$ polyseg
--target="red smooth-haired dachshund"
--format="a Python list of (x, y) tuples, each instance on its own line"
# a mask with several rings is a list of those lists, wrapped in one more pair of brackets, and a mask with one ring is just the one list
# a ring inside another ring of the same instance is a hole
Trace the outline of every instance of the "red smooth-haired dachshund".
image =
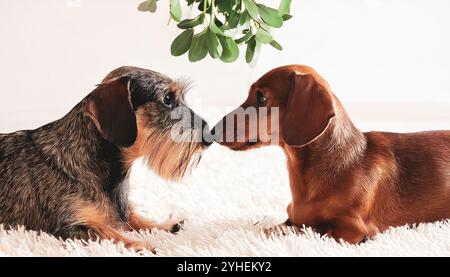
[[(260, 117), (251, 118), (245, 122), (243, 130), (235, 127), (234, 138), (241, 135), (246, 138), (242, 141), (217, 141), (221, 144), (234, 150), (246, 150), (271, 144), (263, 141), (262, 137), (275, 136), (286, 155), (292, 195), (292, 202), (287, 206), (288, 219), (283, 226), (309, 226), (321, 234), (351, 243), (359, 243), (393, 226), (435, 221), (450, 218), (450, 131), (434, 131), (404, 134), (381, 132), (373, 132), (363, 133), (355, 127), (340, 102), (331, 90), (327, 82), (311, 67), (299, 65), (290, 65), (274, 69), (263, 76), (251, 86), (248, 98), (239, 108), (268, 107), (267, 118), (271, 117), (270, 107), (279, 107), (279, 128), (266, 128), (266, 133), (252, 131), (247, 127)], [(215, 126), (216, 137), (226, 138), (226, 127), (218, 131), (220, 127), (226, 125), (227, 116)]]

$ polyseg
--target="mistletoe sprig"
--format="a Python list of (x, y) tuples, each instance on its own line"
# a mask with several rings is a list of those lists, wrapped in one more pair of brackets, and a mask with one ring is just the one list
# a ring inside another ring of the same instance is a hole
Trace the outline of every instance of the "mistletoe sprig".
[[(177, 24), (178, 28), (184, 30), (174, 40), (171, 46), (171, 54), (176, 57), (188, 53), (189, 61), (196, 62), (205, 58), (208, 54), (214, 59), (219, 59), (224, 62), (229, 63), (236, 61), (240, 54), (239, 45), (246, 45), (245, 59), (248, 64), (257, 57), (260, 45), (267, 44), (281, 51), (282, 47), (273, 37), (269, 30), (282, 27), (284, 22), (291, 18), (290, 11), (291, 0), (281, 0), (277, 9), (258, 3), (254, 0), (185, 0), (187, 6), (198, 9), (197, 16), (193, 18), (183, 19), (182, 11), (180, 0), (169, 0), (170, 16)], [(155, 13), (157, 9), (157, 0), (146, 0), (139, 5), (138, 10)]]

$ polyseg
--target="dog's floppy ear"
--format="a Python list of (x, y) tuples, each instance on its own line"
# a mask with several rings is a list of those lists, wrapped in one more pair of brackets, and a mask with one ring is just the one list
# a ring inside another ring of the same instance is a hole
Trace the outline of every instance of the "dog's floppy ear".
[(101, 135), (107, 140), (119, 147), (129, 147), (135, 142), (137, 134), (136, 116), (131, 102), (130, 89), (130, 78), (125, 76), (113, 79), (101, 84), (88, 96), (86, 113), (93, 121)]
[(291, 85), (291, 89), (287, 107), (287, 112), (283, 124), (283, 139), (286, 144), (290, 146), (301, 147), (306, 145), (312, 142), (324, 132), (328, 126), (330, 121), (335, 115), (331, 93), (324, 87), (310, 74), (303, 74), (292, 72), (290, 76)]

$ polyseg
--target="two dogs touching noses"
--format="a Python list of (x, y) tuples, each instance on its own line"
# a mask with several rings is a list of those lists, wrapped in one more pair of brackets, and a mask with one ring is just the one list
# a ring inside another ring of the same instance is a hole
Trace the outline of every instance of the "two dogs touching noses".
[[(127, 199), (127, 180), (132, 163), (142, 157), (149, 167), (165, 179), (177, 180), (198, 164), (202, 151), (213, 143), (204, 137), (210, 132), (206, 122), (185, 105), (186, 85), (154, 71), (133, 67), (121, 67), (111, 72), (101, 84), (62, 118), (37, 129), (0, 135), (0, 223), (9, 226), (24, 225), (27, 229), (41, 230), (62, 238), (109, 239), (135, 249), (155, 249), (148, 242), (129, 239), (123, 231), (156, 228), (177, 233), (181, 226), (175, 219), (159, 224), (139, 215)], [(392, 226), (434, 221), (450, 218), (450, 131), (398, 134), (378, 132), (362, 133), (353, 124), (325, 81), (309, 66), (292, 65), (273, 69), (252, 85), (248, 98), (239, 108), (268, 112), (263, 116), (244, 118), (245, 124), (231, 124), (234, 128), (231, 141), (219, 139), (217, 142), (233, 150), (246, 150), (277, 143), (286, 153), (292, 200), (287, 209), (288, 219), (284, 224), (264, 231), (269, 235), (286, 233), (286, 225), (301, 233), (300, 227), (308, 226), (323, 234), (352, 243), (359, 243)], [(216, 138), (227, 137), (227, 119), (235, 116), (234, 111), (214, 127), (212, 132)], [(173, 110), (180, 108), (189, 113), (188, 117), (173, 117)], [(269, 128), (250, 128), (251, 124), (262, 125), (271, 121)], [(184, 139), (174, 141), (172, 130)], [(272, 125), (274, 116), (278, 117), (279, 126)], [(277, 108), (276, 114), (269, 108)]]

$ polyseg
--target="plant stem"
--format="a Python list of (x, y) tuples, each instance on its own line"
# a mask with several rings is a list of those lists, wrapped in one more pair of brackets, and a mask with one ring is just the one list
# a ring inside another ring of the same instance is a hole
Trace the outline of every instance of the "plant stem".
[[(258, 29), (262, 29), (267, 32), (264, 28), (263, 29), (261, 23), (249, 13), (248, 14), (253, 22), (254, 22)], [(251, 0), (255, 3), (256, 6), (257, 4), (258, 3), (254, 0)], [(241, 5), (240, 9), (242, 9), (242, 0), (241, 3), (240, 1)]]
[(211, 0), (211, 21), (213, 21), (215, 17), (215, 0)]

